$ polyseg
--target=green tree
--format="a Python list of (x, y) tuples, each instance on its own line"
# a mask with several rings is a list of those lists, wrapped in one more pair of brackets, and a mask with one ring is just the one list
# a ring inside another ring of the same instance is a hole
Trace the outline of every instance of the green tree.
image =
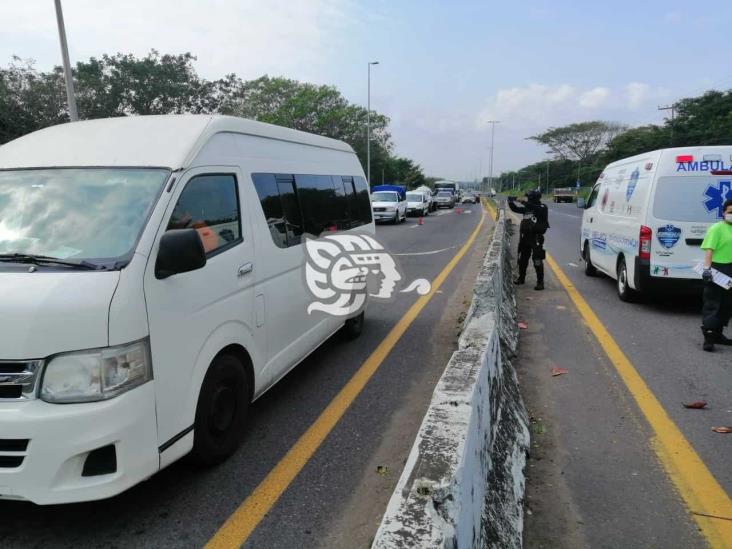
[(58, 70), (47, 73), (37, 71), (32, 61), (14, 57), (7, 68), (0, 68), (0, 144), (44, 127), (68, 120), (65, 91), (62, 73)]
[(554, 155), (555, 159), (576, 160), (584, 164), (590, 161), (617, 135), (627, 128), (619, 123), (600, 121), (588, 121), (555, 128), (550, 128), (546, 131), (529, 139), (549, 147), (549, 152)]
[(667, 120), (665, 126), (673, 135), (674, 146), (688, 146), (732, 144), (732, 90), (724, 91), (708, 91), (701, 96), (682, 99), (676, 103), (676, 114), (674, 122)]
[[(326, 136), (344, 141), (351, 145), (365, 167), (366, 155), (366, 131), (367, 109), (348, 102), (337, 89), (331, 86), (308, 84), (285, 78), (264, 76), (254, 80), (245, 82), (226, 99), (221, 106), (222, 112)], [(372, 179), (377, 180), (375, 175), (390, 156), (392, 148), (391, 137), (388, 131), (389, 117), (371, 111), (371, 137)]]
[(75, 71), (77, 97), (81, 118), (99, 118), (138, 114), (142, 115), (159, 114), (204, 113), (216, 112), (224, 99), (220, 91), (225, 88), (232, 94), (238, 83), (233, 76), (216, 82), (209, 82), (198, 76), (192, 64), (196, 58), (190, 53), (175, 55), (162, 55), (153, 49), (146, 57), (138, 58), (130, 54), (103, 55), (100, 59), (92, 57), (88, 62), (78, 62)]

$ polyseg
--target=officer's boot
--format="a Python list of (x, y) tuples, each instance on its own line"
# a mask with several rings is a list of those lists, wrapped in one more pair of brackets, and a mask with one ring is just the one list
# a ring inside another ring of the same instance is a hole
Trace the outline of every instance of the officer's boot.
[(726, 346), (732, 346), (732, 339), (726, 337), (723, 333), (721, 327), (719, 330), (715, 332), (715, 343)]
[(703, 350), (709, 352), (714, 352), (714, 344), (717, 338), (717, 335), (714, 330), (707, 329), (702, 326), (701, 329), (704, 336)]
[(518, 276), (513, 280), (514, 284), (519, 285), (524, 284), (525, 282), (526, 271), (526, 267), (519, 265), (519, 271)]
[(540, 260), (539, 262), (535, 263), (535, 267), (537, 279), (537, 283), (534, 289), (538, 291), (544, 290), (544, 268), (543, 264)]

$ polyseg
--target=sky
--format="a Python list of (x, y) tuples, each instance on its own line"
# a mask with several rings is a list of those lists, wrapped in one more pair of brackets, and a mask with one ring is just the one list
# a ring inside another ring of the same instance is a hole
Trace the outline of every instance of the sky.
[[(247, 80), (265, 74), (336, 86), (348, 100), (366, 106), (368, 61), (380, 61), (372, 70), (371, 102), (373, 110), (388, 115), (396, 153), (414, 159), (429, 175), (470, 181), (489, 174), (491, 135), (489, 120), (499, 120), (495, 127), (493, 175), (549, 158), (544, 148), (526, 139), (551, 127), (597, 119), (636, 125), (661, 122), (668, 113), (657, 108), (711, 89), (732, 89), (732, 69), (728, 61), (732, 52), (732, 1), (716, 0), (695, 3), (672, 0), (620, 0), (600, 2), (573, 0), (453, 1), (410, 0), (62, 0), (72, 63), (105, 53), (125, 52), (143, 56), (152, 48), (164, 53), (190, 52), (197, 56), (195, 66), (200, 75), (211, 80), (232, 72)], [(53, 0), (0, 0), (0, 65), (9, 63), (12, 55), (34, 59), (43, 71), (61, 62)]]

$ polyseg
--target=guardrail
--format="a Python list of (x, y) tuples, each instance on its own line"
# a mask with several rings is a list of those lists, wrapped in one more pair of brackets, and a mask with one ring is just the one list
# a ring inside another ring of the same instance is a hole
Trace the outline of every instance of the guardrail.
[(511, 277), (510, 235), (512, 226), (501, 209), (498, 214), (491, 243), (476, 281), (473, 298), (464, 325), (458, 349), (452, 356), (433, 394), (431, 403), (372, 545), (373, 549), (445, 547), (454, 548), (481, 547), (521, 547), (523, 526), (524, 465), (529, 445), (528, 419), (510, 359), (515, 355), (518, 338), (515, 295)]

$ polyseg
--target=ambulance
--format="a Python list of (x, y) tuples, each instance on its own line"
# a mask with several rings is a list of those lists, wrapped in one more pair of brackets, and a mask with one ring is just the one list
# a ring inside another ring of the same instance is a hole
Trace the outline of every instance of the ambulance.
[(723, 218), (723, 202), (732, 196), (732, 146), (703, 146), (662, 149), (610, 163), (600, 175), (587, 200), (579, 199), (577, 207), (584, 208), (581, 230), (580, 249), (586, 275), (593, 276), (599, 271), (616, 280), (618, 296), (624, 301), (631, 301), (637, 294), (670, 283), (699, 284), (700, 275), (693, 269), (704, 259), (700, 247), (708, 227)]

